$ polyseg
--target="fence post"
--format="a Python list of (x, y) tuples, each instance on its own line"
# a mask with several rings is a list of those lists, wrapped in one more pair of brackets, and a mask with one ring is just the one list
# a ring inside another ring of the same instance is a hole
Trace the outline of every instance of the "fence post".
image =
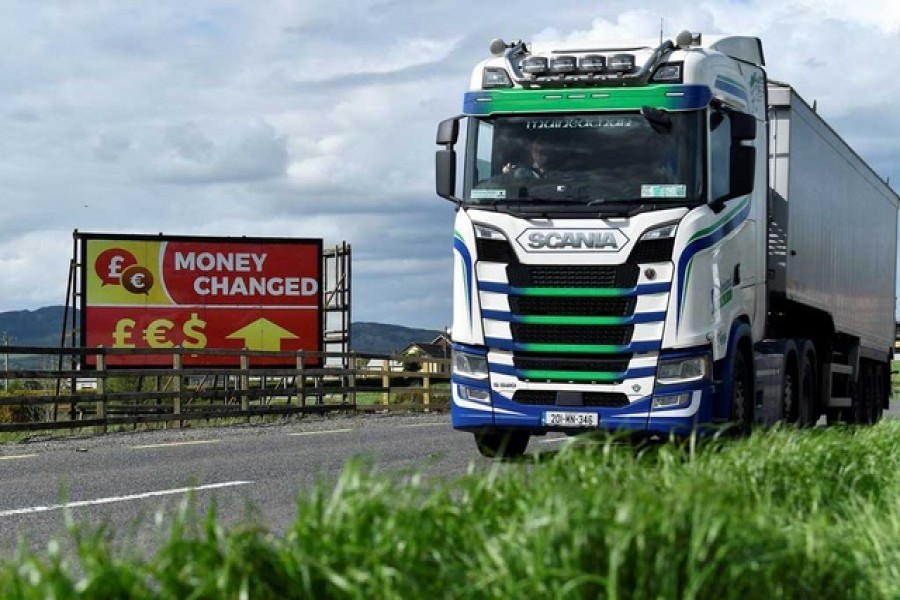
[[(173, 416), (177, 417), (182, 413), (182, 385), (183, 381), (182, 376), (183, 360), (183, 356), (179, 350), (173, 356), (173, 369), (175, 378), (174, 383), (174, 390), (176, 393), (173, 399)], [(183, 421), (175, 418), (172, 422), (173, 426), (180, 428), (183, 427)]]
[(250, 398), (249, 393), (250, 389), (249, 366), (249, 356), (246, 354), (247, 348), (244, 348), (240, 358), (240, 365), (241, 373), (240, 377), (241, 395), (241, 409), (246, 415), (246, 419), (248, 423), (250, 422), (249, 407)]
[(297, 373), (295, 377), (297, 392), (301, 407), (306, 407), (305, 378), (305, 357), (303, 351), (299, 351), (296, 361), (296, 365)]
[(94, 427), (94, 434), (105, 434), (107, 431), (106, 417), (107, 419), (106, 392), (106, 357), (101, 348), (97, 355), (97, 374), (96, 391), (99, 397), (96, 403), (95, 416), (98, 420), (102, 419), (103, 423)]
[(430, 404), (431, 388), (431, 380), (430, 376), (431, 370), (431, 359), (423, 360), (421, 364), (425, 374), (423, 377), (423, 408), (425, 412), (427, 412)]
[(357, 369), (359, 368), (356, 353), (352, 351), (349, 355), (350, 372), (348, 378), (348, 382), (351, 389), (350, 392), (351, 403), (355, 408), (357, 401)]
[(382, 396), (382, 402), (385, 406), (389, 404), (390, 391), (389, 390), (390, 386), (389, 367), (389, 360), (386, 358), (382, 360), (382, 386), (385, 390)]

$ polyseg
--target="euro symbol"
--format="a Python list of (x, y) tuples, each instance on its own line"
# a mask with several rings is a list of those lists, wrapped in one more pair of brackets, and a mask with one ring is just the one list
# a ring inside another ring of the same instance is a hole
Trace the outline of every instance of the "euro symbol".
[(154, 281), (153, 276), (147, 268), (139, 265), (134, 265), (126, 269), (122, 274), (122, 286), (128, 291), (134, 294), (148, 294), (153, 285)]
[(170, 348), (174, 346), (173, 342), (167, 339), (168, 332), (174, 327), (174, 323), (166, 319), (158, 319), (151, 322), (145, 330), (144, 337), (148, 344), (152, 348)]

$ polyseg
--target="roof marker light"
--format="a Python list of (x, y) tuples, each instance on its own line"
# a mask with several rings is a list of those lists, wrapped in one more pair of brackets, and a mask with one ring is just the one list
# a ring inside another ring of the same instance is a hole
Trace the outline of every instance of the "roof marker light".
[(484, 89), (499, 88), (506, 88), (514, 86), (511, 79), (505, 69), (497, 67), (488, 67), (483, 70), (482, 86)]
[(661, 82), (678, 83), (682, 82), (682, 63), (677, 62), (675, 63), (663, 63), (657, 67), (650, 81)]

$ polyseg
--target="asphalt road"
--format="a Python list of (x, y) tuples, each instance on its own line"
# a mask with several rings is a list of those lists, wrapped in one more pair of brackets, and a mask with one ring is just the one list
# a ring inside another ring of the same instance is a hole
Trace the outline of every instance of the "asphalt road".
[[(320, 482), (332, 482), (351, 458), (362, 456), (372, 461), (381, 472), (423, 472), (428, 478), (463, 475), (472, 466), (487, 467), (493, 463), (478, 456), (471, 435), (452, 431), (448, 415), (317, 417), (282, 424), (110, 434), (102, 437), (64, 438), (0, 445), (0, 557), (7, 557), (22, 544), (37, 552), (44, 552), (52, 539), (67, 540), (66, 521), (89, 525), (109, 524), (117, 546), (148, 554), (166, 536), (173, 513), (192, 493), (197, 510), (204, 515), (214, 502), (220, 522), (227, 525), (252, 520), (275, 532), (285, 531), (295, 518), (297, 494), (308, 492)], [(564, 437), (556, 435), (532, 439), (528, 452), (552, 451)], [(893, 401), (886, 418), (900, 417), (900, 402)]]
[[(68, 514), (76, 522), (91, 525), (109, 523), (118, 543), (133, 548), (152, 549), (165, 534), (174, 511), (192, 492), (197, 509), (204, 514), (214, 501), (221, 522), (231, 524), (252, 518), (274, 532), (284, 531), (295, 518), (297, 494), (310, 491), (319, 481), (333, 481), (350, 459), (360, 456), (372, 461), (381, 472), (424, 472), (428, 478), (465, 474), (471, 463), (487, 465), (491, 462), (478, 456), (471, 435), (453, 431), (445, 414), (409, 416), (367, 416), (336, 418), (317, 417), (287, 424), (129, 433), (78, 439), (63, 439), (0, 445), (0, 556), (8, 556), (21, 543), (41, 553), (51, 539), (68, 538), (64, 533)], [(529, 451), (555, 444), (536, 437)]]

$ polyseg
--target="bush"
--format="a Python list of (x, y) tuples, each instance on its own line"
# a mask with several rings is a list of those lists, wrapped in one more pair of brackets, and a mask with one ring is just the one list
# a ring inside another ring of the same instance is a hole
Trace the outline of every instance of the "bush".
[(23, 403), (16, 405), (4, 405), (0, 406), (0, 423), (22, 423), (39, 422), (43, 420), (44, 407), (40, 405), (34, 405)]

